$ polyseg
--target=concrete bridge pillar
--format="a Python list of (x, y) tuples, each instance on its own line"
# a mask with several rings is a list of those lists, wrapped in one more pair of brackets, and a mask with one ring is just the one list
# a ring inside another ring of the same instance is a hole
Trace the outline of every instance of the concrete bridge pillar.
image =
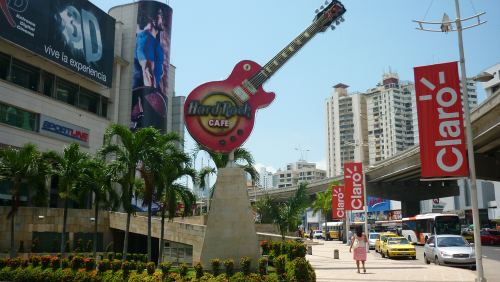
[(414, 201), (416, 200), (410, 201), (412, 200), (407, 200), (405, 201), (401, 201), (401, 209), (402, 217), (409, 217), (414, 216), (418, 214), (420, 214), (420, 201)]

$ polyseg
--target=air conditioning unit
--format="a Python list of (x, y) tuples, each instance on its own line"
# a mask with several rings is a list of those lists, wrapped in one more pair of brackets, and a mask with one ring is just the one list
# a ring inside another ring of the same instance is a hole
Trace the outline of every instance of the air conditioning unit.
[(495, 201), (489, 201), (488, 204), (488, 208), (497, 208), (497, 202)]

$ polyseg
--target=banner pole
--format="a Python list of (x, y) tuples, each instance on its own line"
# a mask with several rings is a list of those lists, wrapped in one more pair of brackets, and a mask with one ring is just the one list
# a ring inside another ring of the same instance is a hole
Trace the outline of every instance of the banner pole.
[(368, 217), (367, 212), (368, 212), (367, 201), (367, 195), (366, 190), (367, 192), (366, 179), (366, 175), (364, 169), (363, 170), (363, 184), (364, 202), (364, 224), (365, 234), (367, 238), (367, 253), (369, 253), (369, 242), (368, 244), (369, 238)]

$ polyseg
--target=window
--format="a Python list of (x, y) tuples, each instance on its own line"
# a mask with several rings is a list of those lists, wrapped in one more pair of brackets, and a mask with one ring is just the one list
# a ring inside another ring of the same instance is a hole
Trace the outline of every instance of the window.
[(58, 78), (57, 82), (56, 91), (56, 99), (72, 105), (76, 105), (77, 99), (78, 90), (78, 86), (65, 80), (61, 79)]
[(54, 91), (55, 77), (53, 74), (45, 72), (43, 72), (42, 75), (42, 81), (41, 90), (42, 94), (49, 97), (53, 97)]
[(101, 110), (100, 115), (103, 117), (107, 117), (108, 101), (109, 100), (105, 97), (102, 97), (101, 95)]
[(2, 53), (0, 53), (0, 79), (7, 79), (7, 77), (9, 70), (10, 61), (10, 57)]
[(86, 89), (82, 88), (81, 87), (78, 102), (78, 107), (82, 109), (93, 113), (98, 114), (99, 108), (99, 95)]
[(10, 80), (14, 83), (34, 91), (38, 91), (38, 86), (40, 74), (40, 70), (37, 68), (15, 59), (14, 59), (12, 63), (10, 76)]
[(34, 113), (26, 111), (16, 107), (4, 104), (0, 104), (0, 122), (6, 124), (20, 128), (32, 131), (37, 131), (38, 121), (38, 115)]

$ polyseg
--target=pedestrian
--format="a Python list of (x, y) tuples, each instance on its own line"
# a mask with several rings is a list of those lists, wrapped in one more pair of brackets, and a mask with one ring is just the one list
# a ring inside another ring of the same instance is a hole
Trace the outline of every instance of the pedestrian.
[(351, 243), (349, 251), (350, 251), (351, 253), (354, 246), (353, 258), (356, 262), (357, 270), (359, 274), (360, 272), (360, 261), (362, 264), (364, 274), (365, 272), (366, 274), (365, 262), (367, 258), (367, 254), (366, 256), (367, 250), (366, 245), (368, 241), (362, 229), (362, 226), (357, 226), (356, 229), (355, 234), (351, 239)]
[(313, 234), (313, 229), (310, 229), (309, 238), (311, 240), (313, 240), (313, 236), (314, 232)]

